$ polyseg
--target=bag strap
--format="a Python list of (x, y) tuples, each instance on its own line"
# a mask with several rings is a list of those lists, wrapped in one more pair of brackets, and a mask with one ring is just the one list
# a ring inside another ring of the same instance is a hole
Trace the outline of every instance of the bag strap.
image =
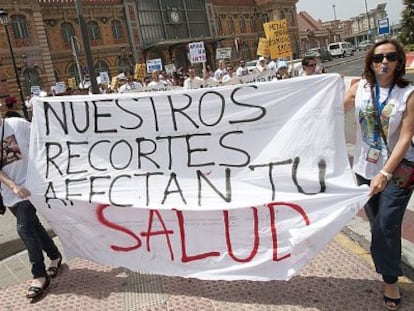
[[(379, 123), (379, 128), (380, 134), (384, 141), (384, 143), (387, 149), (388, 156), (390, 156), (390, 151), (388, 147), (387, 140), (386, 136), (383, 129), (380, 117), (375, 100), (375, 96), (374, 94), (373, 87), (371, 87), (371, 96), (373, 103), (373, 110), (377, 119), (378, 125)], [(411, 140), (411, 147), (413, 147), (414, 149), (414, 135)]]
[(391, 153), (389, 149), (386, 136), (384, 132), (381, 120), (378, 109), (376, 103), (376, 99), (374, 93), (373, 87), (371, 85), (371, 95), (373, 106), (373, 110), (375, 117), (377, 120), (379, 127), (379, 133), (381, 137), (382, 137), (387, 151), (388, 157), (389, 157)]

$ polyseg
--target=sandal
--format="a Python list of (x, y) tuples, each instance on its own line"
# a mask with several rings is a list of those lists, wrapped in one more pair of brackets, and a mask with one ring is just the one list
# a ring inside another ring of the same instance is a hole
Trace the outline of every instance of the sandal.
[(57, 262), (57, 265), (55, 266), (51, 266), (47, 269), (47, 273), (50, 278), (54, 278), (56, 277), (61, 266), (62, 260), (62, 258), (61, 255)]
[(50, 284), (50, 277), (46, 276), (45, 282), (43, 283), (41, 287), (35, 286), (30, 286), (28, 289), (28, 293), (26, 294), (26, 298), (31, 299), (37, 298), (37, 297), (41, 296)]
[(395, 311), (396, 309), (397, 311), (400, 306), (401, 300), (401, 298), (390, 298), (384, 295), (383, 297), (385, 306), (387, 310)]

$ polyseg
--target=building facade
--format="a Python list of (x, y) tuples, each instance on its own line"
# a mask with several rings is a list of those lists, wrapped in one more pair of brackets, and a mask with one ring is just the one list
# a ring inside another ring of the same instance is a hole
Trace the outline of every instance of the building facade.
[[(111, 76), (134, 69), (134, 65), (152, 59), (161, 59), (164, 65), (173, 64), (178, 68), (189, 65), (187, 46), (190, 42), (203, 41), (206, 49), (207, 61), (214, 70), (217, 62), (215, 52), (218, 47), (231, 47), (233, 57), (227, 61), (236, 63), (239, 59), (247, 60), (256, 58), (256, 51), (259, 38), (264, 36), (262, 23), (278, 19), (287, 18), (291, 43), (294, 54), (299, 54), (300, 46), (296, 9), (297, 0), (80, 0), (86, 25), (95, 74), (106, 72)], [(82, 75), (88, 74), (87, 60), (81, 38), (81, 30), (76, 0), (30, 0), (8, 1), (0, 0), (0, 6), (8, 13), (9, 19), (8, 27), (17, 67), (17, 73), (20, 79), (24, 95), (29, 97), (33, 86), (40, 86), (42, 90), (47, 90), (58, 81), (66, 81), (72, 78), (80, 82)], [(0, 27), (0, 65), (2, 76), (0, 80), (0, 99), (11, 95), (19, 98), (19, 92), (4, 27)]]
[(359, 42), (368, 38), (374, 40), (378, 34), (377, 27), (378, 20), (383, 19), (387, 17), (386, 7), (386, 3), (383, 3), (370, 10), (348, 20), (336, 20), (326, 21), (316, 20), (306, 12), (299, 12), (297, 17), (299, 30), (300, 44), (300, 55), (303, 55), (308, 49), (318, 47), (325, 47), (330, 43), (340, 41), (347, 41), (357, 46)]

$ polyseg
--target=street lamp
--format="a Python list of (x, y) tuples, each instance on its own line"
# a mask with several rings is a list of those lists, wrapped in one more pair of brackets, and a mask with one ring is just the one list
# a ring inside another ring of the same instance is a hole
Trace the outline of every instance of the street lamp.
[(120, 49), (120, 54), (118, 54), (119, 63), (118, 61), (118, 63), (119, 71), (124, 73), (133, 71), (135, 62), (133, 56), (131, 52), (127, 53), (126, 46), (121, 46)]
[(8, 25), (9, 21), (8, 16), (8, 12), (0, 8), (0, 23), (4, 26), (8, 43), (9, 49), (11, 55), (13, 67), (15, 74), (18, 90), (22, 104), (22, 108), (25, 119), (29, 120), (29, 117), (26, 105), (25, 104), (25, 100), (21, 86), (21, 84), (18, 71), (16, 64), (15, 58), (11, 42), (10, 37), (8, 30)]
[(334, 19), (336, 22), (337, 17), (336, 16), (336, 5), (334, 4), (332, 5), (334, 14)]
[(368, 24), (367, 39), (368, 40), (370, 40), (370, 30), (371, 28), (369, 15), (367, 3), (367, 0), (363, 0), (365, 1), (365, 5), (366, 13)]

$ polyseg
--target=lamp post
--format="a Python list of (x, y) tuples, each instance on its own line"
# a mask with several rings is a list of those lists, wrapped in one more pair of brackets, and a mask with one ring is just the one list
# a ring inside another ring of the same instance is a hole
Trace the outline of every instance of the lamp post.
[(336, 5), (334, 4), (332, 5), (334, 14), (334, 19), (336, 22), (337, 17), (336, 16)]
[(19, 76), (18, 70), (16, 64), (15, 57), (12, 46), (9, 33), (8, 30), (8, 25), (9, 21), (8, 17), (8, 13), (4, 10), (0, 8), (0, 23), (4, 26), (8, 43), (10, 53), (11, 57), (17, 85), (18, 89), (18, 90), (22, 104), (22, 108), (24, 116), (26, 120), (29, 120), (29, 117), (26, 105), (25, 104), (25, 100), (23, 92), (21, 86), (21, 82)]
[(100, 93), (98, 85), (96, 79), (96, 74), (94, 69), (93, 62), (92, 54), (90, 46), (86, 22), (84, 17), (82, 4), (81, 0), (76, 0), (75, 5), (76, 3), (77, 14), (80, 27), (81, 35), (84, 47), (87, 64), (91, 85), (93, 95), (94, 94), (98, 94)]
[(127, 51), (126, 46), (121, 46), (120, 49), (120, 54), (118, 54), (119, 63), (118, 67), (120, 72), (124, 72), (124, 73), (133, 71), (134, 69), (135, 61), (131, 52), (127, 53)]
[(367, 3), (367, 0), (363, 0), (365, 1), (365, 7), (367, 19), (368, 24), (367, 39), (368, 40), (370, 40), (370, 30), (371, 28), (369, 15)]

